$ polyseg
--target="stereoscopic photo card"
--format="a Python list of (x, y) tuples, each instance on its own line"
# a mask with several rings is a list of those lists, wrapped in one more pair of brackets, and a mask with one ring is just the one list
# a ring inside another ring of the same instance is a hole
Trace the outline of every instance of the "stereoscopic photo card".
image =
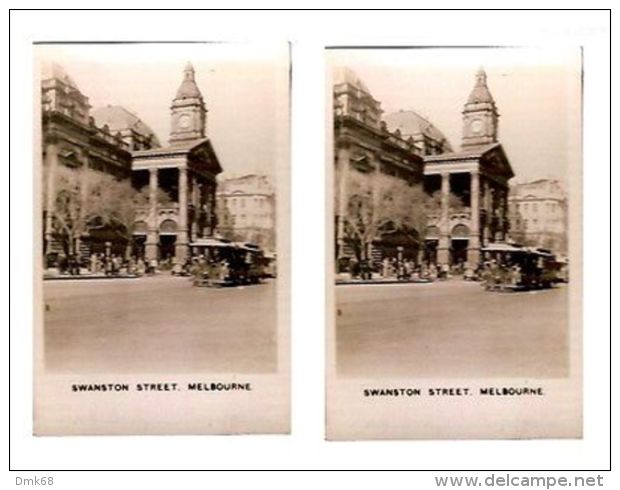
[(289, 46), (285, 44), (190, 43), (68, 44), (35, 44), (34, 83), (35, 249), (35, 379), (34, 434), (39, 435), (289, 433)]
[(577, 49), (513, 48), (327, 48), (327, 250), (327, 438), (332, 440), (385, 439), (531, 438), (580, 438), (582, 429), (581, 304), (581, 51)]

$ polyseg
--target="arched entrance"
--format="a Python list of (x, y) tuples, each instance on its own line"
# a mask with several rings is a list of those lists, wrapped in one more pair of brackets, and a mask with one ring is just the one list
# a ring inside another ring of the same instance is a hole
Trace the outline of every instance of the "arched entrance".
[(177, 236), (176, 234), (177, 230), (177, 223), (174, 221), (169, 219), (163, 221), (160, 226), (160, 234), (159, 232), (160, 240), (160, 259), (165, 260), (172, 259), (175, 255), (175, 247)]
[(470, 232), (468, 227), (463, 224), (457, 224), (452, 228), (451, 235), (451, 265), (465, 264), (467, 261), (467, 250), (469, 242), (469, 236)]
[(427, 228), (425, 240), (424, 245), (423, 258), (423, 262), (429, 264), (431, 263), (436, 264), (437, 260), (437, 252), (439, 236), (439, 230), (437, 226), (432, 225)]
[(144, 221), (139, 221), (134, 224), (133, 240), (132, 245), (132, 252), (131, 252), (134, 257), (138, 257), (145, 258), (145, 247), (147, 231), (147, 223)]

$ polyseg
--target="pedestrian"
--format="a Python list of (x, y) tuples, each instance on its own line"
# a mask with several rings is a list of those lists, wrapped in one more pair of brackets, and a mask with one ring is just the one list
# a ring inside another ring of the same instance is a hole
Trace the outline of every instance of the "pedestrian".
[(474, 270), (467, 261), (464, 266), (463, 279), (466, 280), (474, 280)]
[(442, 264), (441, 269), (442, 277), (445, 281), (446, 280), (450, 277), (450, 265), (446, 262), (447, 263)]
[(356, 278), (358, 273), (358, 262), (356, 258), (352, 257), (350, 258), (348, 266), (350, 277), (352, 279)]
[(383, 278), (387, 278), (389, 274), (390, 263), (388, 257), (385, 257), (382, 262), (382, 269), (381, 274)]
[(157, 260), (158, 259), (154, 258), (149, 261), (148, 269), (147, 270), (147, 274), (151, 275), (155, 275), (157, 270), (158, 264)]
[(136, 264), (136, 271), (137, 275), (141, 276), (144, 275), (145, 271), (145, 263), (142, 257), (139, 257)]
[(127, 273), (130, 275), (135, 275), (136, 270), (136, 266), (134, 257), (132, 256), (130, 256), (127, 262)]
[(362, 261), (362, 272), (361, 270), (363, 280), (371, 280), (372, 278), (372, 274), (371, 261), (368, 259), (366, 259)]
[(411, 279), (413, 273), (414, 265), (413, 260), (406, 260), (404, 269), (405, 279)]
[(435, 263), (433, 261), (429, 266), (429, 272), (428, 270), (429, 277), (432, 281), (433, 280), (437, 279), (437, 268)]
[(206, 261), (203, 255), (200, 255), (197, 260), (193, 272), (193, 281), (194, 285), (198, 286), (203, 285), (205, 273), (207, 272)]
[(76, 262), (77, 260), (75, 254), (70, 254), (68, 258), (68, 270), (70, 275), (76, 275)]
[(89, 258), (90, 266), (90, 270), (91, 274), (96, 274), (97, 270), (97, 258), (96, 254), (92, 253)]
[(222, 283), (228, 280), (229, 272), (229, 265), (228, 261), (225, 259), (221, 261), (219, 271), (219, 279)]

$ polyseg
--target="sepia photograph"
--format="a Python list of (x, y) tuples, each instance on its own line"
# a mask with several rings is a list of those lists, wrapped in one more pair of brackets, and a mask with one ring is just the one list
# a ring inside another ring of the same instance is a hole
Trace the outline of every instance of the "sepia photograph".
[[(38, 118), (40, 149), (34, 160), (38, 167), (40, 224), (40, 371), (38, 396), (60, 379), (68, 380), (50, 396), (62, 398), (57, 408), (71, 406), (112, 391), (118, 406), (131, 410), (131, 398), (146, 392), (170, 392), (167, 397), (192, 405), (188, 392), (215, 392), (231, 410), (221, 427), (212, 427), (211, 414), (180, 430), (194, 432), (280, 431), (288, 425), (287, 225), (288, 173), (288, 47), (214, 43), (191, 44), (36, 45), (36, 88), (40, 101)], [(280, 394), (273, 412), (257, 416), (257, 426), (235, 424), (235, 412), (244, 392), (247, 403), (259, 396), (272, 405), (271, 392), (277, 386)], [(48, 415), (44, 410), (36, 411), (42, 432), (55, 431), (63, 414)], [(87, 419), (78, 431), (91, 432)], [(137, 429), (118, 424), (121, 431), (132, 432)], [(174, 424), (154, 429), (166, 432)]]
[[(332, 324), (329, 337), (328, 378), (352, 384), (373, 380), (358, 391), (363, 398), (450, 396), (480, 404), (486, 395), (508, 396), (517, 399), (544, 398), (541, 380), (574, 380), (578, 373), (578, 340), (575, 336), (580, 259), (580, 51), (555, 53), (543, 50), (512, 48), (395, 49), (329, 48), (328, 125), (331, 129), (331, 189), (333, 256), (328, 268)], [(387, 437), (415, 435), (416, 428), (407, 427)], [(442, 380), (431, 388), (421, 388), (431, 380)], [(334, 384), (327, 387), (329, 393), (339, 390)], [(402, 391), (392, 381), (404, 381)], [(492, 384), (478, 387), (474, 380)], [(471, 434), (492, 435), (482, 430)]]
[(395, 487), (407, 480), (411, 488), (526, 485), (610, 486), (613, 386), (610, 285), (616, 263), (610, 262), (611, 160), (611, 12), (605, 9), (380, 9), (360, 3), (357, 9), (129, 9), (11, 9), (9, 26), (8, 167), (9, 222), (8, 463), (15, 486), (110, 487), (117, 475), (122, 487), (242, 487), (297, 488), (301, 471), (321, 483), (342, 471), (353, 488)]

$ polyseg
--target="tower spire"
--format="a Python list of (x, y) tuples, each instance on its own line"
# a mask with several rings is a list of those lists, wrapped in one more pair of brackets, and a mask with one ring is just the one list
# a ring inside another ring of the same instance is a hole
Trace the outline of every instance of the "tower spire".
[(468, 104), (489, 102), (490, 103), (495, 104), (492, 96), (488, 88), (487, 83), (487, 75), (482, 65), (478, 70), (476, 74), (476, 79), (474, 87), (471, 92), (467, 102)]
[(205, 105), (204, 100), (195, 80), (195, 71), (191, 62), (188, 62), (183, 69), (183, 78), (175, 96), (172, 102), (171, 111), (172, 122), (170, 140), (171, 144), (184, 143), (205, 137), (206, 131), (206, 115), (207, 111)]
[(184, 69), (184, 76), (186, 80), (196, 81), (195, 80), (195, 71), (193, 66), (190, 61), (188, 61)]
[(488, 144), (497, 142), (498, 126), (498, 120), (499, 116), (495, 102), (487, 84), (487, 74), (482, 66), (478, 68), (475, 77), (475, 84), (465, 104), (463, 112), (463, 133), (462, 146), (463, 148)]
[(180, 99), (185, 99), (194, 98), (202, 100), (202, 95), (195, 81), (195, 71), (193, 65), (189, 61), (185, 66), (183, 79), (181, 85), (180, 85), (176, 95), (175, 100)]

